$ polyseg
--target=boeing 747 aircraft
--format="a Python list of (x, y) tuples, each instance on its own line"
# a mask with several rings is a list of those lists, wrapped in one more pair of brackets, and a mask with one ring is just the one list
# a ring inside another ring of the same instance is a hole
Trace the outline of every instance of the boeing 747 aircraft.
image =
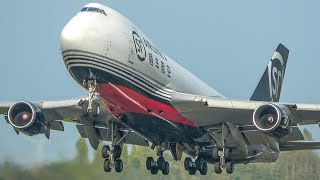
[(275, 162), (281, 152), (286, 151), (314, 149), (320, 149), (320, 142), (314, 142), (306, 141), (297, 125), (316, 124), (320, 123), (320, 105), (288, 103), (279, 102), (289, 51), (284, 45), (279, 44), (272, 56), (254, 92), (249, 100), (237, 100), (229, 99), (202, 81), (159, 50), (143, 32), (125, 17), (111, 8), (95, 3), (91, 3), (82, 8), (68, 23), (61, 32), (61, 51), (63, 60), (68, 71), (75, 81), (82, 87), (88, 90), (88, 95), (81, 99), (35, 102), (23, 101), (7, 103), (0, 103), (0, 112), (17, 134), (22, 133), (30, 136), (43, 134), (49, 139), (51, 130), (63, 131), (65, 122), (74, 123), (81, 137), (88, 139), (93, 149), (97, 149), (100, 142), (105, 141), (111, 142), (111, 146), (103, 145), (101, 157), (105, 159), (103, 167), (105, 171), (109, 172), (113, 169), (117, 172), (121, 172), (124, 166), (121, 157), (123, 143), (141, 146), (151, 146), (158, 158), (146, 157), (146, 168), (153, 174), (157, 174), (159, 170), (165, 175), (169, 174), (170, 169), (169, 164), (163, 156), (163, 151), (170, 151), (173, 159), (181, 162), (183, 152), (188, 156), (184, 159), (184, 168), (190, 175), (194, 175), (198, 170), (201, 175), (206, 175), (208, 171), (207, 163), (214, 164), (214, 171), (219, 174), (225, 169), (227, 173), (233, 173), (235, 164), (241, 164), (261, 162)]

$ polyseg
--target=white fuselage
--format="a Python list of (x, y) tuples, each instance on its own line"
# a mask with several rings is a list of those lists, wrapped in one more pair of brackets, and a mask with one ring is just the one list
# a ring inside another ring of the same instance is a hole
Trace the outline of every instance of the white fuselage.
[(97, 3), (92, 3), (85, 6), (86, 7), (94, 7), (103, 10), (105, 14), (97, 12), (84, 11), (80, 12), (66, 25), (61, 34), (61, 51), (72, 49), (82, 50), (101, 55), (120, 62), (138, 71), (150, 81), (149, 83), (162, 84), (164, 89), (172, 90), (182, 92), (199, 95), (212, 96), (219, 98), (223, 97), (222, 95), (199, 79), (170, 58), (157, 49), (157, 48), (144, 34), (144, 33), (125, 17), (119, 13), (112, 9)]

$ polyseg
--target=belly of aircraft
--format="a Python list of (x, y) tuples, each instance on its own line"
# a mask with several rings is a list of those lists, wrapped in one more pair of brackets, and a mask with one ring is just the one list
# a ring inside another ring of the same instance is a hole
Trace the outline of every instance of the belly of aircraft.
[(175, 142), (189, 141), (189, 138), (198, 138), (203, 134), (196, 123), (182, 116), (170, 103), (171, 97), (169, 92), (165, 90), (161, 86), (152, 84), (142, 76), (137, 74), (131, 69), (116, 62), (108, 61), (104, 59), (100, 59), (96, 56), (70, 54), (65, 56), (64, 59), (68, 69), (76, 81), (80, 84), (82, 84), (83, 80), (93, 76), (97, 78), (98, 84), (97, 92), (104, 101), (108, 111), (136, 131), (147, 137), (152, 137), (154, 142), (164, 141)]

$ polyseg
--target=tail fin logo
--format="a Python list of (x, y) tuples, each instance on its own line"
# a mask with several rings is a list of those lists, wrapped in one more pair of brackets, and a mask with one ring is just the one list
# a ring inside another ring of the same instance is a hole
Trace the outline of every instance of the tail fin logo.
[(275, 52), (272, 57), (271, 60), (268, 65), (268, 69), (269, 85), (269, 89), (271, 101), (278, 101), (284, 76), (284, 69), (285, 71), (284, 65), (284, 61), (282, 56), (279, 52)]

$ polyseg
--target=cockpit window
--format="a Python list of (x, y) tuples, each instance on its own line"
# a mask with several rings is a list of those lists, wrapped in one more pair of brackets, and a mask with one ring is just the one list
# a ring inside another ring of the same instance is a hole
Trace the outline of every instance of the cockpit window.
[(100, 13), (106, 16), (107, 16), (104, 10), (98, 8), (92, 7), (85, 7), (81, 9), (81, 12), (95, 12)]
[(82, 11), (87, 11), (88, 7), (85, 7), (80, 10)]

